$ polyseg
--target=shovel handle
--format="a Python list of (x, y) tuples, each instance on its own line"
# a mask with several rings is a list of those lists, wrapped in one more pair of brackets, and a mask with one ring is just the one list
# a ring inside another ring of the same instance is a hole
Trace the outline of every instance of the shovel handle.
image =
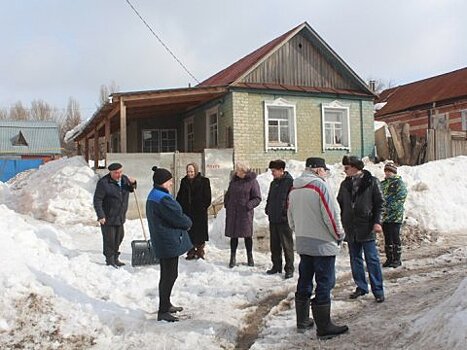
[(143, 232), (144, 238), (146, 241), (147, 239), (147, 237), (145, 228), (143, 222), (143, 220), (139, 204), (138, 198), (136, 193), (136, 189), (134, 189), (133, 193), (134, 193), (136, 204), (140, 220)]

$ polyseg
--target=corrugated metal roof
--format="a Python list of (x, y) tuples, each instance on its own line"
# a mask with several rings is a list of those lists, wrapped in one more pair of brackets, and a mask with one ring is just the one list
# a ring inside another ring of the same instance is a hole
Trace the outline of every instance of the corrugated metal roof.
[(384, 107), (376, 112), (375, 117), (383, 117), (398, 112), (414, 109), (419, 106), (430, 105), (435, 102), (441, 102), (463, 97), (467, 97), (467, 67), (458, 70), (437, 76), (389, 89), (383, 91), (376, 102), (378, 103), (387, 102)]
[[(52, 155), (61, 154), (61, 149), (59, 137), (59, 128), (57, 123), (48, 121), (26, 121), (4, 120), (0, 120), (0, 155), (7, 155), (11, 154), (18, 155)], [(28, 146), (22, 145), (15, 146), (11, 142), (16, 138), (21, 131)]]

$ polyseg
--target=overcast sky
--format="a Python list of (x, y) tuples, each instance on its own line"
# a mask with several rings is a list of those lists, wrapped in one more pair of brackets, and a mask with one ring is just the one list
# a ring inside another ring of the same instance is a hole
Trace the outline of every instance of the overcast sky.
[[(319, 1), (309, 0), (184, 0), (130, 0), (139, 12), (198, 80), (202, 81), (250, 52), (305, 21), (366, 81), (373, 78), (399, 85), (455, 70), (467, 66), (467, 0), (323, 0)], [(128, 91), (192, 86), (196, 83), (163, 48), (132, 10), (125, 0), (0, 0), (0, 108), (7, 108), (18, 100), (28, 107), (32, 99), (41, 99), (59, 108), (65, 108), (70, 95), (79, 101), (84, 120), (94, 112), (99, 100), (99, 89), (102, 84), (110, 85), (114, 81), (121, 91)]]

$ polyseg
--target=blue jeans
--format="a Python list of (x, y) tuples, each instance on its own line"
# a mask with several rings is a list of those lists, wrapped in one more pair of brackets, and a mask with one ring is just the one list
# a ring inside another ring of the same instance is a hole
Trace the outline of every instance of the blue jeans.
[(350, 242), (348, 243), (352, 275), (358, 289), (367, 294), (368, 292), (368, 284), (366, 279), (364, 265), (362, 255), (363, 250), (372, 292), (375, 297), (384, 296), (383, 281), (383, 277), (378, 253), (375, 240), (370, 241), (360, 242)]
[(335, 256), (316, 256), (300, 255), (299, 272), (299, 276), (297, 286), (297, 294), (306, 298), (310, 298), (313, 288), (313, 276), (316, 282), (315, 297), (313, 303), (317, 305), (323, 305), (330, 304), (331, 300), (331, 291), (335, 284)]

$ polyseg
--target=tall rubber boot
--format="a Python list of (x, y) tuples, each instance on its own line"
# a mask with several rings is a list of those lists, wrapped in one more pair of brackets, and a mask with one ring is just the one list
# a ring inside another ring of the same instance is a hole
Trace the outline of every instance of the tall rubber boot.
[(393, 245), (385, 245), (385, 250), (386, 260), (383, 264), (382, 266), (385, 267), (390, 267), (393, 262)]
[(236, 264), (236, 253), (235, 251), (231, 251), (229, 266), (229, 268), (233, 268)]
[(247, 252), (247, 265), (250, 266), (254, 266), (254, 261), (252, 252), (250, 251), (251, 252)]
[(306, 330), (311, 329), (314, 325), (313, 319), (309, 319), (310, 309), (310, 299), (307, 297), (301, 296), (295, 292), (295, 305), (296, 315), (297, 333), (304, 333)]
[(348, 331), (349, 328), (346, 325), (342, 326), (338, 326), (333, 323), (330, 318), (331, 304), (327, 304), (323, 305), (312, 305), (312, 311), (313, 317), (317, 327), (317, 331), (316, 332), (318, 339), (329, 339), (339, 335)]
[(401, 252), (402, 248), (401, 245), (394, 245), (393, 248), (393, 260), (389, 266), (395, 268), (401, 266)]

